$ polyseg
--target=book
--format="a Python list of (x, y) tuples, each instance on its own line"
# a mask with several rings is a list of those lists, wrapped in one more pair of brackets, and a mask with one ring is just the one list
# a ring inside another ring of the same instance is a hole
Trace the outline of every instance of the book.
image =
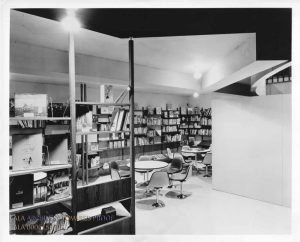
[(100, 85), (100, 102), (103, 103), (112, 103), (114, 102), (113, 97), (113, 86), (111, 85)]
[(33, 174), (29, 174), (25, 175), (10, 177), (10, 207), (11, 209), (18, 208), (28, 205), (32, 205), (33, 203)]
[(59, 199), (70, 196), (71, 193), (70, 188), (70, 182), (69, 175), (66, 170), (62, 170), (58, 171), (52, 171), (47, 173), (47, 201), (51, 201)]
[(42, 166), (42, 152), (43, 138), (42, 133), (37, 133), (35, 134), (24, 134), (13, 135), (12, 138), (12, 156), (13, 170), (18, 170), (31, 169), (38, 168)]
[(117, 131), (117, 126), (119, 115), (119, 109), (116, 108), (112, 114), (112, 120), (111, 131)]
[(117, 123), (116, 131), (121, 131), (122, 129), (122, 127), (124, 122), (125, 114), (125, 110), (121, 109), (119, 112), (119, 115)]
[(50, 136), (45, 136), (45, 146), (47, 146), (48, 151), (48, 155), (46, 156), (46, 160), (45, 165), (55, 165), (68, 164), (68, 139), (67, 135), (52, 135)]

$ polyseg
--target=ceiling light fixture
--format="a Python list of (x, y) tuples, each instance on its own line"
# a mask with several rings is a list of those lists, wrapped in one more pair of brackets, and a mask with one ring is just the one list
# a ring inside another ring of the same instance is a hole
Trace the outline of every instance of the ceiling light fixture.
[(198, 80), (202, 77), (202, 73), (199, 71), (195, 71), (193, 76), (194, 78), (194, 79)]
[(199, 97), (199, 93), (197, 92), (196, 91), (193, 95), (194, 99), (195, 98)]
[(67, 14), (65, 18), (61, 20), (62, 25), (64, 29), (65, 29), (69, 32), (76, 32), (80, 29), (81, 25), (79, 21), (76, 17), (75, 15), (76, 11), (76, 9), (68, 9), (67, 12)]

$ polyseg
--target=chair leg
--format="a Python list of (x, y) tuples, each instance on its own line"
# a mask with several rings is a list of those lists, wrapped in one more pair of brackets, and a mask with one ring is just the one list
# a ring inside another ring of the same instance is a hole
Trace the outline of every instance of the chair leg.
[(176, 196), (181, 199), (182, 199), (186, 197), (183, 193), (182, 184), (182, 182), (180, 182), (180, 194)]
[(208, 174), (208, 165), (206, 165), (205, 170), (205, 175), (202, 177), (210, 177), (212, 176)]
[(157, 207), (164, 207), (165, 205), (163, 202), (158, 200), (159, 193), (159, 189), (155, 189), (156, 191), (156, 202), (152, 204), (152, 206)]

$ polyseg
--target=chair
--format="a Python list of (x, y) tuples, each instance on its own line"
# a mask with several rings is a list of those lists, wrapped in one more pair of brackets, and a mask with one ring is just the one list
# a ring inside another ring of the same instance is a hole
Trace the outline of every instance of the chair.
[(185, 182), (190, 175), (191, 177), (192, 171), (192, 167), (190, 164), (187, 169), (182, 171), (181, 173), (177, 173), (172, 175), (170, 179), (173, 181), (179, 181), (180, 183), (180, 194), (177, 195), (178, 198), (183, 199), (192, 194), (188, 193), (183, 194), (183, 182)]
[(211, 166), (212, 162), (212, 154), (211, 152), (207, 152), (205, 156), (202, 163), (205, 165), (205, 175), (202, 177), (211, 177), (211, 176), (208, 171), (208, 167)]
[(183, 166), (183, 168), (187, 168), (191, 163), (192, 165), (192, 162), (193, 161), (184, 159), (183, 155), (179, 153), (175, 153), (174, 156), (175, 157), (182, 160)]
[(174, 154), (172, 153), (170, 148), (165, 149), (167, 150), (167, 156), (171, 159), (175, 158), (174, 157)]
[(171, 162), (168, 166), (168, 167), (165, 168), (160, 171), (164, 171), (168, 173), (169, 174), (171, 174), (179, 172), (183, 169), (183, 164), (184, 160), (180, 155), (180, 154), (175, 153), (174, 156), (173, 160)]
[(152, 204), (152, 206), (157, 207), (164, 207), (165, 205), (163, 202), (158, 200), (159, 192), (161, 189), (169, 184), (169, 177), (167, 173), (168, 172), (159, 171), (157, 171), (153, 173), (150, 179), (149, 183), (147, 187), (148, 189), (152, 189), (156, 191), (156, 199), (155, 203)]
[[(170, 164), (165, 168), (160, 171), (168, 172), (166, 173), (169, 175), (171, 175), (178, 172), (181, 172), (183, 168), (184, 160), (180, 154), (176, 153), (175, 152), (174, 157)], [(172, 188), (173, 185), (171, 180), (170, 180), (168, 188)]]
[[(131, 177), (130, 176), (130, 171), (120, 170), (119, 167), (118, 163), (116, 161), (112, 161), (108, 164), (110, 165), (110, 170), (112, 170), (116, 170), (119, 174), (121, 178)], [(112, 175), (112, 171), (111, 171), (111, 175)]]
[(110, 171), (111, 175), (111, 179), (114, 180), (120, 180), (121, 178), (119, 171), (115, 169), (111, 168)]

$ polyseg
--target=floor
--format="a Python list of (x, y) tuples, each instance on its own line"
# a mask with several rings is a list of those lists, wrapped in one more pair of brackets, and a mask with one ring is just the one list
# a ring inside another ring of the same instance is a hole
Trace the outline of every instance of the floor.
[[(183, 186), (184, 190), (192, 193), (192, 195), (182, 200), (166, 197), (167, 193), (178, 188), (174, 189), (163, 188), (160, 196), (160, 200), (164, 201), (166, 206), (162, 208), (153, 208), (151, 205), (155, 197), (139, 199), (142, 190), (137, 189), (136, 200), (136, 233), (139, 234), (286, 234), (291, 232), (291, 209), (227, 193), (218, 191), (212, 189), (212, 178), (203, 178), (203, 174), (198, 174), (194, 173)], [(136, 180), (139, 182), (143, 180), (143, 175), (136, 173)]]

